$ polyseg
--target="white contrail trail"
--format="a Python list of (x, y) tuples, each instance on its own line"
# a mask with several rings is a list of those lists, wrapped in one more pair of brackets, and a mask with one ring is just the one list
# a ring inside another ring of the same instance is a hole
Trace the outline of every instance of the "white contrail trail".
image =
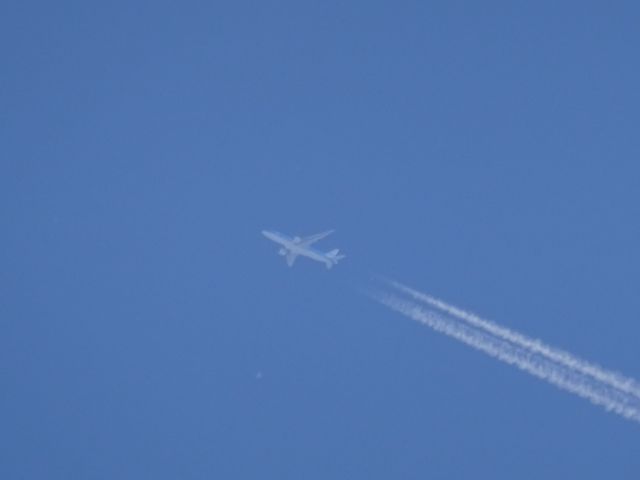
[(454, 320), (448, 319), (432, 311), (425, 310), (417, 304), (392, 294), (366, 292), (369, 296), (380, 303), (410, 318), (426, 325), (438, 332), (445, 334), (506, 363), (514, 366), (554, 385), (563, 390), (573, 393), (622, 416), (640, 423), (640, 403), (638, 399), (618, 390), (613, 389), (602, 383), (596, 382), (568, 367), (552, 362), (528, 349), (524, 349), (515, 345), (483, 333)]
[(569, 352), (550, 346), (537, 339), (533, 339), (517, 332), (480, 317), (474, 314), (451, 305), (430, 295), (417, 291), (394, 280), (384, 279), (388, 284), (414, 298), (440, 310), (469, 324), (538, 354), (583, 374), (588, 375), (601, 382), (609, 385), (617, 389), (640, 398), (640, 384), (634, 380), (612, 371), (607, 370), (597, 365), (577, 357)]

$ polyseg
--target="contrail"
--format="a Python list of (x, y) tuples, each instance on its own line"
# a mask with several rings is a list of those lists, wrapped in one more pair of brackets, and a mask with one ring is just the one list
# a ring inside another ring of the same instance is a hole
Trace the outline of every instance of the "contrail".
[(587, 376), (582, 375), (571, 368), (551, 361), (547, 358), (534, 352), (530, 349), (522, 348), (453, 320), (445, 318), (433, 311), (426, 310), (417, 304), (394, 295), (368, 291), (367, 294), (376, 301), (410, 318), (426, 325), (436, 331), (458, 340), (503, 362), (512, 365), (532, 375), (548, 382), (563, 390), (573, 393), (622, 416), (640, 423), (640, 403), (638, 399), (618, 390), (613, 389), (605, 384), (596, 382)]
[(640, 399), (640, 384), (634, 380), (612, 371), (607, 370), (597, 365), (577, 357), (569, 352), (550, 346), (537, 339), (533, 339), (464, 310), (460, 309), (430, 295), (417, 291), (394, 280), (383, 279), (390, 285), (415, 299), (423, 302), (484, 331), (522, 347), (578, 372), (589, 376), (601, 382), (609, 385), (619, 390), (635, 396)]

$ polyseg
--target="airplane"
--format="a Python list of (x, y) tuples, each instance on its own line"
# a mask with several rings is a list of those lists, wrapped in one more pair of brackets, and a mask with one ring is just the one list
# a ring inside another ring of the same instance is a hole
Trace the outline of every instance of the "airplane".
[(331, 234), (334, 230), (327, 231), (317, 234), (302, 238), (298, 236), (291, 237), (275, 231), (263, 230), (262, 234), (269, 239), (281, 245), (278, 254), (285, 257), (287, 265), (291, 267), (299, 255), (305, 256), (314, 260), (325, 263), (328, 270), (340, 260), (346, 256), (339, 253), (339, 249), (335, 249), (325, 253), (311, 247), (312, 244), (325, 237)]

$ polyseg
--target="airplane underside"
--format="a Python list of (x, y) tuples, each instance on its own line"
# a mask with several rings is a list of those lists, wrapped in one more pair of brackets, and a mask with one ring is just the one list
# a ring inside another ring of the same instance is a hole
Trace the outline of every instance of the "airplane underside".
[(339, 253), (338, 248), (325, 253), (321, 251), (310, 248), (311, 244), (332, 233), (332, 230), (304, 238), (296, 237), (292, 238), (277, 232), (263, 230), (262, 234), (271, 240), (281, 245), (277, 253), (281, 256), (284, 256), (286, 262), (289, 267), (293, 266), (298, 256), (303, 256), (319, 262), (324, 263), (327, 269), (331, 269), (337, 262), (346, 256)]

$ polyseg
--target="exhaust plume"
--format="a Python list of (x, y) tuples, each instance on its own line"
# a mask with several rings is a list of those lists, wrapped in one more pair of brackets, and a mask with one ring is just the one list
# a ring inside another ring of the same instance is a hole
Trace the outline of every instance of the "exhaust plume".
[(490, 332), (471, 327), (469, 323), (463, 323), (445, 317), (434, 311), (426, 310), (418, 304), (392, 294), (368, 291), (366, 294), (376, 301), (389, 308), (463, 343), (548, 382), (565, 391), (571, 392), (623, 417), (640, 423), (640, 401), (634, 396), (605, 382), (595, 381), (591, 374), (586, 374), (569, 365), (555, 361), (540, 352), (522, 346)]
[(424, 303), (482, 330), (542, 356), (550, 360), (582, 374), (587, 375), (601, 382), (640, 399), (640, 384), (634, 380), (612, 371), (607, 370), (595, 364), (582, 359), (570, 353), (546, 344), (539, 340), (528, 337), (522, 334), (449, 304), (439, 299), (406, 286), (396, 281), (385, 279), (386, 283), (416, 300)]

